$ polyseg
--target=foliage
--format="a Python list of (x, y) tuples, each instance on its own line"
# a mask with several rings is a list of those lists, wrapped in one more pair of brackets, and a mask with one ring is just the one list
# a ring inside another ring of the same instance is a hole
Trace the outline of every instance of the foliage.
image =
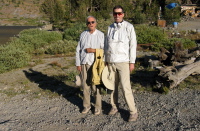
[(58, 0), (45, 0), (43, 4), (41, 6), (41, 11), (43, 11), (50, 19), (50, 23), (58, 24), (58, 22), (63, 20), (64, 18), (64, 10), (62, 5), (60, 1)]
[(164, 18), (167, 22), (169, 24), (171, 24), (173, 22), (179, 22), (181, 17), (180, 14), (181, 12), (180, 7), (178, 7), (171, 9), (166, 9), (168, 8), (165, 9)]
[(135, 26), (136, 33), (137, 37), (137, 40), (138, 44), (144, 44), (153, 43), (152, 47), (151, 45), (151, 50), (155, 51), (159, 51), (160, 48), (163, 47), (167, 49), (168, 49), (172, 48), (175, 42), (181, 42), (183, 45), (184, 49), (189, 49), (195, 47), (196, 47), (195, 41), (188, 38), (169, 38), (165, 32), (160, 27), (150, 26), (143, 24), (144, 25), (139, 25)]
[(151, 1), (151, 2), (143, 0), (136, 0), (133, 4), (132, 8), (129, 8), (130, 12), (131, 10), (132, 16), (129, 16), (133, 18), (133, 23), (138, 24), (142, 24), (147, 22), (150, 21), (150, 22), (155, 21), (158, 19), (158, 14), (157, 16), (159, 9), (159, 5), (157, 1)]
[(169, 93), (170, 89), (167, 87), (163, 87), (160, 89), (160, 93), (167, 94)]
[(146, 15), (142, 13), (139, 13), (135, 14), (135, 15), (133, 19), (133, 22), (136, 24), (141, 24), (145, 23), (146, 19)]
[(74, 26), (70, 28), (70, 27), (64, 30), (64, 34), (63, 35), (64, 39), (69, 40), (73, 40), (78, 41), (79, 39), (79, 37), (82, 31), (83, 32), (86, 28), (86, 27), (85, 23), (77, 23), (75, 24), (74, 25)]
[[(190, 49), (196, 47), (196, 45), (195, 41), (192, 40), (187, 38), (181, 38), (176, 41), (180, 41), (183, 45), (183, 48), (186, 49)], [(175, 40), (176, 40), (176, 39), (175, 38)]]
[[(172, 22), (179, 22), (181, 17), (180, 13), (181, 15), (181, 8), (178, 4), (175, 8), (169, 9), (165, 7), (163, 10), (164, 10), (163, 14), (163, 18), (165, 19), (168, 24), (172, 24)], [(166, 3), (166, 4), (175, 3), (180, 4), (178, 0), (171, 0)]]
[(74, 53), (77, 45), (77, 42), (76, 41), (68, 40), (70, 41), (64, 40), (59, 40), (61, 41), (53, 42), (51, 43), (46, 50), (46, 53), (49, 54), (53, 55), (58, 54), (68, 54), (71, 53), (69, 52)]
[(62, 34), (58, 32), (53, 32), (45, 31), (37, 29), (28, 29), (21, 31), (19, 34), (19, 38), (12, 38), (12, 40), (8, 43), (5, 45), (1, 45), (0, 48), (0, 54), (1, 52), (0, 61), (0, 73), (14, 69), (26, 66), (29, 62), (34, 54), (44, 54), (46, 49), (51, 43), (51, 42), (55, 42), (59, 40), (62, 40)]
[(136, 33), (137, 37), (137, 40), (138, 44), (144, 44), (151, 43), (160, 42), (168, 36), (163, 32), (163, 30), (161, 28), (153, 26), (143, 25), (138, 25), (140, 26), (135, 26)]
[(13, 69), (20, 68), (26, 66), (30, 60), (31, 57), (30, 54), (29, 54), (22, 50), (14, 48), (15, 47), (9, 48), (2, 48), (1, 46), (0, 51), (0, 73), (1, 73), (12, 70)]
[[(78, 41), (81, 33), (85, 30), (87, 30), (87, 26), (86, 26), (85, 22), (77, 22), (79, 23), (74, 23), (74, 25), (64, 30), (63, 37), (65, 40), (74, 41)], [(114, 21), (109, 20), (99, 19), (101, 20), (97, 19), (97, 29), (101, 31), (105, 34), (107, 33), (108, 26)]]
[(162, 18), (166, 20), (168, 24), (172, 24), (172, 22), (179, 22), (181, 17), (180, 15), (181, 11), (180, 6), (174, 7), (176, 8), (170, 9), (166, 8), (165, 6), (170, 3), (176, 3), (180, 4), (178, 0), (173, 0), (162, 2), (164, 1), (158, 0), (150, 0), (152, 1), (138, 0), (133, 1), (125, 0), (114, 0), (116, 1), (110, 0), (81, 0), (83, 1), (77, 0), (45, 0), (41, 7), (41, 11), (45, 13), (50, 20), (51, 23), (53, 23), (53, 27), (56, 27), (61, 29), (65, 28), (62, 26), (68, 27), (68, 24), (69, 26), (71, 22), (85, 22), (85, 18), (90, 15), (92, 15), (99, 19), (102, 19), (107, 20), (111, 18), (112, 10), (113, 8), (116, 4), (121, 5), (124, 7), (125, 15), (125, 19), (132, 21), (135, 24), (141, 24), (149, 22), (153, 22), (157, 21), (160, 8), (161, 7), (162, 7), (161, 14), (162, 14)]
[(44, 47), (48, 45), (49, 43), (54, 41), (61, 40), (62, 38), (62, 34), (57, 32), (40, 31), (39, 29), (26, 29), (28, 30), (23, 30), (23, 31), (19, 33), (19, 38), (13, 38), (10, 43), (8, 43), (7, 47), (13, 47), (17, 49), (22, 50), (28, 53), (32, 54), (32, 53), (36, 54), (40, 54), (44, 52)]
[(76, 75), (77, 75), (79, 74), (75, 71), (67, 71), (67, 77), (66, 75), (65, 80), (72, 81), (74, 81), (76, 77)]
[[(19, 36), (19, 39), (25, 42), (27, 42), (31, 40), (31, 42), (36, 43), (36, 42), (39, 43), (48, 43), (54, 41), (61, 40), (62, 38), (62, 34), (58, 32), (52, 32), (43, 30), (35, 29), (28, 29), (21, 31), (19, 34), (20, 38)], [(33, 40), (38, 39), (35, 41)]]
[(186, 49), (188, 49), (196, 47), (196, 45), (195, 41), (189, 40), (191, 39), (183, 38), (173, 38), (169, 39), (169, 38), (167, 39), (163, 39), (163, 40), (152, 45), (151, 49), (155, 51), (159, 51), (160, 48), (163, 47), (167, 49), (168, 50), (170, 50), (174, 45), (174, 43), (179, 42), (183, 44), (183, 48)]

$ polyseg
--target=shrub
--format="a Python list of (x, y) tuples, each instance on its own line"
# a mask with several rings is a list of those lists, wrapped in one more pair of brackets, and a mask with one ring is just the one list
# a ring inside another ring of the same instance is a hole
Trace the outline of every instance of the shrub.
[(54, 42), (50, 44), (48, 48), (46, 49), (46, 53), (49, 54), (53, 55), (56, 54), (66, 54), (75, 53), (76, 45), (77, 47), (77, 42), (75, 41), (70, 41), (64, 40), (62, 41)]
[(16, 48), (21, 49), (29, 53), (39, 54), (44, 53), (44, 48), (50, 44), (50, 43), (55, 41), (62, 40), (62, 34), (58, 32), (52, 32), (36, 29), (28, 29), (21, 31), (19, 34), (19, 38), (13, 38), (9, 44), (8, 46), (14, 46)]
[(98, 21), (97, 28), (97, 29), (101, 31), (106, 35), (108, 28), (108, 26), (112, 23), (114, 22), (110, 19), (108, 20), (104, 21), (106, 20), (98, 20), (97, 23)]
[(76, 23), (73, 27), (69, 28), (68, 27), (65, 31), (64, 29), (64, 36), (63, 34), (64, 39), (69, 40), (71, 40), (78, 41), (81, 33), (86, 29), (86, 25), (83, 23), (80, 24), (79, 22), (77, 25)]
[(31, 41), (29, 42), (38, 43), (49, 43), (53, 41), (54, 41), (62, 40), (62, 34), (60, 32), (56, 32), (52, 31), (53, 32), (43, 30), (35, 29), (27, 29), (22, 31), (21, 31), (19, 35), (21, 40), (28, 42)]
[(27, 53), (26, 52), (19, 49), (11, 48), (1, 48), (0, 51), (0, 73), (1, 73), (12, 70), (13, 69), (20, 68), (26, 66), (30, 60), (31, 56)]
[(132, 21), (136, 24), (141, 24), (145, 23), (146, 17), (146, 15), (142, 13), (136, 13), (133, 19), (135, 19)]
[(164, 18), (167, 22), (167, 24), (172, 24), (172, 22), (179, 22), (181, 17), (180, 15), (181, 13), (181, 8), (179, 7), (175, 7), (177, 8), (169, 9), (165, 8), (164, 17)]
[(153, 26), (143, 25), (137, 25), (139, 26), (135, 26), (136, 33), (137, 37), (137, 40), (138, 44), (143, 44), (152, 43), (159, 42), (166, 38), (167, 36), (163, 31), (161, 28)]
[(26, 29), (28, 30), (24, 30), (19, 33), (19, 38), (13, 37), (10, 42), (5, 45), (1, 45), (0, 48), (0, 73), (2, 73), (14, 69), (26, 66), (29, 62), (33, 53), (36, 54), (43, 54), (45, 51), (47, 46), (51, 44), (51, 42), (56, 42), (54, 41), (62, 40), (62, 34), (58, 32), (53, 32), (45, 31), (37, 29)]
[(167, 49), (168, 50), (170, 50), (170, 48), (173, 48), (175, 42), (179, 42), (183, 44), (183, 48), (186, 49), (188, 49), (196, 47), (196, 45), (195, 41), (189, 40), (191, 39), (183, 38), (173, 38), (169, 39), (163, 39), (162, 41), (158, 42), (157, 42), (151, 46), (151, 49), (154, 51), (159, 51), (160, 48), (163, 47)]
[(196, 46), (195, 41), (192, 40), (187, 38), (168, 38), (167, 34), (162, 30), (162, 28), (157, 27), (153, 26), (143, 25), (137, 25), (139, 26), (135, 26), (136, 33), (137, 37), (137, 41), (139, 45), (140, 44), (155, 43), (151, 46), (151, 50), (155, 51), (159, 51), (160, 48), (163, 47), (167, 49), (168, 49), (172, 48), (175, 42), (177, 42), (177, 41), (182, 43), (184, 48), (187, 49), (188, 49), (192, 48)]

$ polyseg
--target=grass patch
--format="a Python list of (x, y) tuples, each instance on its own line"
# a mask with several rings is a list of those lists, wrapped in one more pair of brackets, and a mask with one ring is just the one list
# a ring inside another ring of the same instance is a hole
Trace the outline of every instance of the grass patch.
[(190, 76), (188, 77), (177, 86), (178, 87), (176, 88), (181, 90), (186, 88), (193, 89), (200, 89), (200, 85), (199, 87), (200, 83), (200, 79), (199, 75), (193, 75), (195, 76)]

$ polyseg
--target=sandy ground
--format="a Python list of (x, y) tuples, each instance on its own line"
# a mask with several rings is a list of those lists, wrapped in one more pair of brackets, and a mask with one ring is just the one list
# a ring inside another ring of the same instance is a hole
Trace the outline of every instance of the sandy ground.
[(194, 18), (196, 19), (191, 21), (186, 21), (179, 23), (178, 24), (177, 29), (181, 31), (186, 30), (184, 31), (191, 30), (198, 30), (200, 34), (200, 17), (196, 17), (198, 18)]

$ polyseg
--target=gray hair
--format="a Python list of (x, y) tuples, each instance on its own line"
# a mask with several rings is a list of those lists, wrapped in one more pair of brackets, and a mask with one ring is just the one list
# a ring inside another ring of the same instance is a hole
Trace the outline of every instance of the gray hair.
[(97, 21), (95, 17), (93, 16), (88, 16), (86, 19), (86, 25), (87, 23), (89, 18), (91, 18), (91, 17), (95, 19), (95, 23)]

